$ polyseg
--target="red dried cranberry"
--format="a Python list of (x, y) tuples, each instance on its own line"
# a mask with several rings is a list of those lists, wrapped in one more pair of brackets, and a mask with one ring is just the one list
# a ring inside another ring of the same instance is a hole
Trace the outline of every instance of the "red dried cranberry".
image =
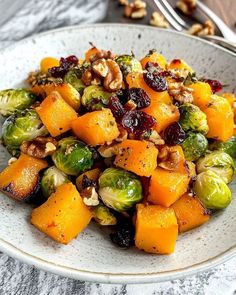
[(58, 78), (63, 78), (64, 76), (70, 68), (77, 65), (78, 64), (78, 60), (76, 56), (74, 55), (72, 55), (65, 58), (61, 57), (60, 62), (60, 66), (58, 67), (53, 67), (49, 69), (49, 72), (53, 77)]
[(145, 66), (145, 70), (147, 70), (149, 72), (153, 72), (159, 70), (160, 68), (159, 64), (156, 62), (147, 62)]
[(148, 86), (152, 89), (157, 92), (161, 92), (167, 90), (167, 82), (165, 78), (160, 75), (156, 72), (150, 73), (152, 72), (148, 72), (143, 74), (144, 80)]
[(167, 127), (164, 131), (163, 137), (167, 145), (176, 145), (181, 143), (185, 140), (186, 136), (185, 132), (182, 128), (180, 124), (177, 122), (175, 122)]
[(149, 106), (151, 102), (151, 100), (146, 91), (140, 88), (129, 88), (127, 92), (128, 100), (132, 100), (137, 106), (137, 109), (141, 109)]
[(126, 112), (123, 117), (121, 121), (122, 126), (130, 133), (132, 133), (136, 135), (142, 134), (145, 130), (151, 129), (156, 123), (156, 122), (155, 118), (141, 111), (137, 110), (131, 110), (127, 112)]
[(222, 85), (219, 81), (210, 79), (204, 79), (203, 81), (209, 84), (213, 93), (215, 93), (221, 91), (223, 86)]
[(114, 96), (113, 96), (109, 98), (109, 101), (108, 106), (110, 109), (112, 113), (116, 119), (121, 119), (125, 113), (125, 110), (118, 97)]

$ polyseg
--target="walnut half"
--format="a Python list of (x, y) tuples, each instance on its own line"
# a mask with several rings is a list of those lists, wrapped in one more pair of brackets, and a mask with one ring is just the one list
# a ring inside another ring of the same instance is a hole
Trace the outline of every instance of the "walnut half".
[(52, 155), (55, 151), (57, 147), (57, 142), (54, 138), (50, 137), (43, 137), (39, 136), (31, 141), (26, 141), (21, 144), (20, 149), (23, 153), (36, 158), (44, 158), (47, 156)]

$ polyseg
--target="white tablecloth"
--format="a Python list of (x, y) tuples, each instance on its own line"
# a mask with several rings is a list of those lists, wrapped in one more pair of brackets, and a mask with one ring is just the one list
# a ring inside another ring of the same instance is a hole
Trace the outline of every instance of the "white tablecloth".
[[(53, 295), (97, 294), (102, 295), (122, 295), (129, 294), (136, 295), (155, 294), (170, 295), (174, 294), (199, 295), (203, 294), (212, 295), (236, 295), (236, 258), (207, 272), (201, 273), (184, 279), (165, 282), (156, 284), (142, 285), (110, 285), (82, 282), (48, 273), (22, 263), (0, 252), (0, 295), (44, 295), (48, 294)], [(75, 24), (101, 21), (105, 15), (106, 1), (98, 0), (28, 0), (15, 15), (10, 18), (7, 23), (0, 27), (0, 47), (6, 46), (23, 38), (39, 32), (54, 28)], [(8, 0), (8, 5), (12, 4), (12, 0)], [(0, 11), (0, 19), (1, 15), (5, 11)]]

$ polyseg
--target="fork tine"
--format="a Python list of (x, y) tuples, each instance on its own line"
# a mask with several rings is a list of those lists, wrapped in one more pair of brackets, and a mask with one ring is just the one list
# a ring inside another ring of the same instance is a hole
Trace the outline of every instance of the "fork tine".
[(159, 0), (154, 0), (154, 2), (158, 8), (165, 17), (167, 20), (175, 30), (179, 31), (183, 31), (184, 28), (177, 22), (176, 21), (172, 16), (167, 10), (162, 3), (161, 4)]
[(171, 15), (175, 20), (178, 23), (184, 28), (187, 29), (189, 28), (188, 24), (177, 14), (173, 8), (169, 3), (167, 0), (160, 0), (166, 8)]

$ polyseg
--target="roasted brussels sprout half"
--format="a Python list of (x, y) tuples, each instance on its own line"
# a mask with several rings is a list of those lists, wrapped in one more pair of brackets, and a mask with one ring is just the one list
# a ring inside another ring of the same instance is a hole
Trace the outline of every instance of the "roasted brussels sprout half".
[(130, 55), (121, 55), (117, 57), (116, 57), (115, 61), (117, 62), (124, 76), (131, 72), (142, 72), (142, 68), (141, 64), (134, 56)]
[(81, 78), (81, 70), (76, 68), (73, 68), (69, 70), (64, 77), (64, 81), (70, 84), (81, 94), (82, 94), (85, 87), (86, 87), (82, 81)]
[(127, 210), (132, 207), (137, 203), (141, 201), (143, 197), (142, 192), (142, 186), (139, 180), (134, 174), (121, 169), (113, 168), (107, 168), (101, 175), (99, 178), (99, 194), (104, 204), (109, 207), (119, 212)]
[(89, 110), (99, 110), (107, 106), (109, 101), (109, 97), (111, 96), (111, 93), (105, 91), (103, 87), (95, 85), (92, 85), (85, 88), (83, 94), (81, 101), (84, 106)]
[(211, 144), (210, 143), (209, 149), (212, 150), (216, 150), (223, 151), (230, 155), (232, 158), (236, 158), (236, 136), (232, 136), (230, 139), (224, 142), (220, 141), (216, 141)]
[(93, 207), (93, 212), (95, 221), (99, 224), (105, 226), (114, 225), (117, 223), (117, 219), (116, 218), (111, 212), (104, 204), (101, 203), (97, 206)]
[(189, 131), (193, 131), (198, 132), (204, 134), (204, 135), (208, 133), (209, 129), (207, 122), (207, 119), (205, 113), (201, 111), (199, 107), (189, 103), (185, 103), (179, 107), (180, 113), (180, 120), (179, 122), (182, 127), (186, 132)]
[(53, 166), (45, 170), (45, 171), (41, 180), (41, 188), (44, 196), (47, 198), (53, 193), (55, 192), (57, 187), (65, 183), (71, 182), (70, 181), (66, 174), (65, 174), (54, 166)]
[(187, 137), (182, 144), (181, 143), (184, 152), (185, 158), (188, 161), (195, 161), (205, 154), (206, 151), (208, 146), (208, 142), (204, 135), (200, 134), (202, 133), (197, 133), (189, 132), (187, 135)]
[(215, 210), (222, 209), (226, 208), (230, 203), (232, 199), (232, 194), (228, 186), (227, 185), (220, 176), (218, 176), (215, 172), (208, 170), (204, 172), (203, 172), (198, 175), (195, 183), (194, 184), (193, 188), (195, 192), (198, 197), (206, 207), (206, 208)]
[(209, 170), (213, 171), (225, 181), (225, 183), (228, 183), (232, 181), (235, 173), (235, 165), (233, 159), (227, 153), (220, 151), (216, 151), (205, 155), (204, 157), (199, 159), (196, 166), (197, 168), (197, 172), (200, 173)]
[(2, 127), (2, 135), (3, 141), (9, 151), (12, 152), (19, 148), (23, 141), (29, 141), (39, 136), (44, 136), (48, 134), (48, 132), (46, 128), (43, 124), (35, 110), (31, 109), (27, 109), (25, 110), (16, 112), (5, 120)]
[(37, 96), (28, 90), (24, 89), (6, 89), (8, 90), (4, 90), (0, 91), (0, 114), (4, 116), (8, 116), (12, 114), (16, 111), (19, 110), (23, 110), (29, 107), (37, 100)]
[(52, 159), (56, 167), (60, 170), (69, 175), (77, 175), (91, 168), (93, 164), (93, 154), (91, 150), (82, 142), (78, 140), (73, 137), (67, 137), (59, 141), (58, 145), (59, 147), (56, 152), (52, 155)]

